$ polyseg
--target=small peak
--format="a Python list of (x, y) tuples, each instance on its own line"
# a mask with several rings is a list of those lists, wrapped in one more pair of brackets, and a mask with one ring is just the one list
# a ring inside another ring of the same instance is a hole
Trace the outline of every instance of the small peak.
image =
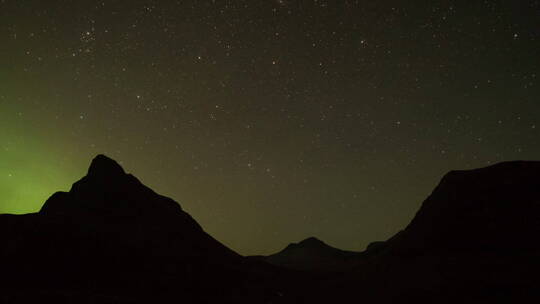
[(318, 239), (315, 237), (310, 237), (298, 243), (300, 245), (314, 246), (315, 245), (319, 246), (322, 245), (326, 246), (326, 244), (322, 241)]
[(117, 162), (110, 158), (102, 154), (98, 154), (92, 161), (90, 166), (88, 170), (88, 176), (99, 177), (105, 177), (125, 175), (125, 172), (121, 166)]

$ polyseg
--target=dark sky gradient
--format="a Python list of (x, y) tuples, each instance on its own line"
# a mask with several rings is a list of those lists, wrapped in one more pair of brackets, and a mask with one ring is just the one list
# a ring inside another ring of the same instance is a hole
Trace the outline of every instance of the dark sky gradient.
[(361, 250), (371, 241), (386, 239), (406, 225), (443, 174), (450, 170), (474, 168), (505, 160), (540, 158), (540, 89), (538, 82), (540, 63), (540, 1), (122, 1), (38, 1), (0, 0), (0, 212), (20, 213), (38, 210), (47, 197), (57, 190), (68, 190), (72, 182), (83, 176), (93, 155), (106, 153), (158, 192), (176, 199), (211, 235), (242, 254), (267, 254), (282, 249), (286, 244), (312, 235), (342, 249)]

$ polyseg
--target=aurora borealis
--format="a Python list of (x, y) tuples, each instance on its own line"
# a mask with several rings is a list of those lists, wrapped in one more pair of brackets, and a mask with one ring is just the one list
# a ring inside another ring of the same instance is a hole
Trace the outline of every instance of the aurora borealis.
[(334, 247), (361, 251), (369, 242), (388, 238), (408, 223), (422, 202), (446, 171), (479, 167), (506, 160), (524, 159), (537, 160), (540, 154), (540, 90), (538, 86), (540, 9), (539, 1), (187, 1), (26, 1), (2, 0), (0, 10), (0, 213), (36, 212), (51, 193), (67, 189), (85, 173), (92, 157), (101, 152), (115, 159), (150, 188), (179, 202), (212, 236), (242, 254), (268, 254), (309, 236), (316, 236)]

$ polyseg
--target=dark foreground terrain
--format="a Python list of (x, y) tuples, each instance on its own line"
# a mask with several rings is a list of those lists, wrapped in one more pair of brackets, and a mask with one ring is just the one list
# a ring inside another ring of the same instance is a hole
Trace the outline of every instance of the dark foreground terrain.
[(282, 251), (267, 257), (242, 257), (211, 237), (173, 200), (157, 194), (122, 169), (115, 161), (99, 154), (92, 162), (87, 175), (73, 185), (69, 193), (57, 192), (49, 198), (38, 213), (22, 215), (0, 215), (0, 262), (0, 303), (332, 303), (534, 303), (539, 300), (540, 270), (540, 162), (507, 162), (481, 169), (449, 172), (424, 203), (410, 224), (403, 230), (385, 242), (375, 242), (362, 253), (344, 251), (331, 247), (314, 238), (290, 245)]

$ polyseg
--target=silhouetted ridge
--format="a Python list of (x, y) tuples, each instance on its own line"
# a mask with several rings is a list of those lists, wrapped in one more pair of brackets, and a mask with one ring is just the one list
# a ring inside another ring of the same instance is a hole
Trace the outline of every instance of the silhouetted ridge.
[[(447, 173), (425, 201), (409, 225), (385, 242), (376, 242), (364, 252), (368, 262), (358, 266), (358, 271), (366, 271), (374, 288), (381, 288), (381, 295), (388, 294), (388, 303), (465, 303), (491, 303), (538, 302), (539, 296), (538, 289), (540, 266), (538, 259), (540, 255), (540, 244), (537, 240), (540, 233), (540, 162), (530, 161), (515, 161), (500, 163), (480, 169), (452, 171)], [(389, 277), (394, 283), (387, 283)]]
[(88, 174), (74, 184), (69, 192), (57, 192), (48, 199), (39, 213), (20, 215), (0, 215), (0, 260), (5, 261), (0, 278), (0, 302), (21, 304), (32, 303), (267, 303), (346, 303), (350, 302), (387, 303), (539, 303), (540, 243), (536, 240), (540, 234), (540, 162), (507, 162), (480, 169), (448, 172), (425, 201), (409, 225), (385, 242), (373, 242), (361, 253), (337, 249), (314, 237), (290, 244), (276, 254), (245, 259), (212, 238), (173, 200), (155, 193), (130, 174), (126, 174), (119, 164), (103, 155), (98, 155), (91, 163)]
[(532, 161), (512, 161), (472, 170), (451, 171), (445, 175), (429, 197), (424, 202), (414, 218), (406, 229), (389, 240), (386, 245), (391, 252), (411, 254), (421, 252), (456, 250), (487, 250), (508, 251), (538, 249), (540, 244), (533, 241), (540, 233), (540, 162)]
[(288, 244), (286, 248), (284, 250), (290, 249), (293, 248), (299, 248), (324, 249), (330, 247), (327, 244), (320, 240), (315, 237), (310, 237), (308, 238), (303, 240), (297, 243), (292, 243)]

